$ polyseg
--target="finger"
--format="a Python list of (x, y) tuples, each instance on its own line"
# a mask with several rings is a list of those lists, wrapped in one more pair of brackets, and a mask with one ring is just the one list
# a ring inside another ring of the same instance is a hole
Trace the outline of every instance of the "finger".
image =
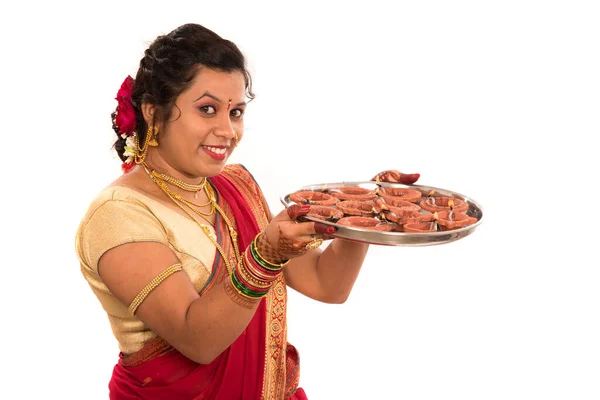
[(289, 207), (286, 210), (289, 218), (292, 220), (296, 220), (298, 217), (302, 216), (307, 215), (310, 210), (310, 205), (300, 205), (294, 204)]
[(387, 170), (382, 172), (381, 172), (374, 177), (371, 181), (378, 181), (394, 183), (411, 184), (415, 183), (419, 178), (420, 174), (416, 173), (412, 174), (405, 174), (400, 172), (396, 170)]
[(400, 173), (400, 180), (399, 178), (400, 183), (406, 184), (409, 185), (414, 183), (420, 178), (420, 174), (416, 173), (410, 174), (406, 174)]
[(289, 231), (293, 233), (295, 237), (300, 238), (304, 240), (309, 240), (315, 235), (319, 236), (323, 235), (332, 234), (336, 232), (338, 228), (317, 222), (307, 222), (305, 223), (300, 223), (293, 226)]
[(372, 181), (391, 182), (398, 182), (401, 173), (399, 171), (393, 170), (386, 170), (381, 172), (376, 175), (371, 179)]
[(336, 232), (337, 228), (327, 225), (315, 222), (313, 224), (314, 233), (323, 235), (332, 234)]

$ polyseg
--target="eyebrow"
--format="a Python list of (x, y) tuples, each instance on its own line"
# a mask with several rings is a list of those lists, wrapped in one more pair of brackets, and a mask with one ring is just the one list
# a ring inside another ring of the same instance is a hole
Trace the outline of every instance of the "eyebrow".
[[(220, 103), (224, 103), (219, 98), (213, 95), (207, 91), (208, 92), (206, 92), (196, 99), (193, 101), (195, 102), (203, 98), (204, 97), (209, 97)], [(239, 106), (244, 106), (248, 104), (245, 102), (240, 102), (235, 105), (236, 107)]]

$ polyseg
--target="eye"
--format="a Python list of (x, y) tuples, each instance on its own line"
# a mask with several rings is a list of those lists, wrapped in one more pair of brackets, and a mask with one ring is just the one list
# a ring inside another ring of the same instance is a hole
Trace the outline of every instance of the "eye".
[(216, 111), (215, 107), (208, 105), (200, 107), (200, 109), (203, 113), (208, 114), (215, 114), (216, 112)]
[(236, 118), (241, 118), (243, 116), (244, 112), (243, 110), (239, 109), (233, 109), (230, 113), (230, 115)]

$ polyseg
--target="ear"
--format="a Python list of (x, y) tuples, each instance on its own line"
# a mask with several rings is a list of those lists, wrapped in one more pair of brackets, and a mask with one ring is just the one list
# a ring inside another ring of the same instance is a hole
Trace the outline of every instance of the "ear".
[(156, 112), (156, 108), (153, 104), (146, 102), (144, 102), (141, 107), (142, 113), (147, 125), (151, 126), (154, 120), (155, 112)]

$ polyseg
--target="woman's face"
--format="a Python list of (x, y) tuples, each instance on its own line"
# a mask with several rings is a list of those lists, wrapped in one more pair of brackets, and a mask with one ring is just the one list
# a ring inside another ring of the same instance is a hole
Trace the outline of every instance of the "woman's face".
[(202, 176), (206, 177), (215, 176), (221, 172), (235, 146), (235, 132), (240, 140), (243, 135), (243, 116), (245, 109), (245, 83), (243, 74), (239, 71), (229, 72), (221, 72), (202, 67), (197, 74), (190, 88), (180, 94), (176, 100), (171, 116), (158, 137), (159, 145), (156, 149), (166, 162), (181, 173), (191, 178)]

